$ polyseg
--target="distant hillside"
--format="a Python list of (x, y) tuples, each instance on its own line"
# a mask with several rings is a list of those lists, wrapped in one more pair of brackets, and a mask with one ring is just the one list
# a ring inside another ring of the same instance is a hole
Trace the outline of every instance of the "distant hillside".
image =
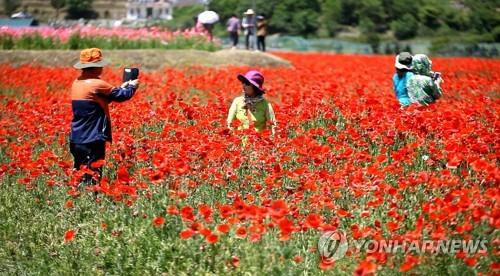
[[(367, 41), (374, 41), (378, 39), (392, 39), (403, 40), (421, 37), (463, 36), (463, 34), (470, 34), (470, 39), (487, 42), (500, 41), (500, 1), (496, 0), (350, 0), (255, 0), (257, 13), (268, 17), (269, 32), (310, 37), (334, 37), (348, 33), (355, 39), (363, 39)], [(234, 11), (241, 16), (244, 11), (250, 7), (250, 1), (226, 0), (211, 0), (210, 7), (221, 15), (223, 23)]]

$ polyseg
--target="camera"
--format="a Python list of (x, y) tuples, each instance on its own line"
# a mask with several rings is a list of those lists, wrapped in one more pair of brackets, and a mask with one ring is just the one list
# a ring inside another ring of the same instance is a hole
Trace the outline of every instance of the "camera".
[(128, 82), (126, 81), (134, 80), (138, 79), (139, 73), (139, 69), (137, 68), (125, 68), (123, 74), (123, 82)]
[(439, 72), (432, 72), (431, 77), (433, 81), (435, 81), (439, 79), (440, 77), (441, 79), (441, 73)]

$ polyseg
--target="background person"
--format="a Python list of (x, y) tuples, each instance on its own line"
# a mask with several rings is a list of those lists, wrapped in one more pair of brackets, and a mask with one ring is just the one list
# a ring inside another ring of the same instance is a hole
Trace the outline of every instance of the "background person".
[(227, 127), (232, 130), (231, 123), (236, 118), (241, 124), (238, 129), (248, 129), (252, 126), (257, 131), (261, 131), (270, 128), (274, 134), (276, 123), (275, 115), (271, 105), (263, 96), (265, 92), (263, 88), (264, 78), (260, 72), (256, 71), (250, 71), (243, 75), (238, 75), (238, 80), (242, 83), (243, 95), (234, 99), (228, 113), (227, 122)]
[(238, 17), (234, 14), (232, 14), (231, 18), (229, 18), (226, 25), (232, 45), (232, 49), (235, 49), (237, 46), (239, 38), (239, 30), (241, 27), (240, 21)]
[(257, 46), (259, 50), (265, 52), (266, 50), (265, 37), (266, 39), (267, 33), (267, 21), (266, 21), (264, 16), (258, 16), (257, 19)]
[[(108, 64), (108, 61), (103, 59), (101, 50), (97, 48), (91, 48), (80, 51), (80, 61), (74, 65), (74, 68), (82, 70), (80, 75), (73, 83), (71, 89), (71, 94), (73, 118), (71, 123), (70, 142), (70, 151), (74, 158), (74, 168), (78, 170), (84, 165), (98, 173), (100, 178), (103, 171), (99, 168), (92, 168), (91, 164), (96, 161), (101, 160), (105, 158), (105, 141), (112, 142), (111, 123), (108, 104), (113, 101), (120, 102), (128, 100), (134, 95), (139, 83), (137, 79), (123, 83), (120, 87), (115, 87), (105, 81), (100, 79), (104, 66)], [(85, 185), (94, 182), (91, 175), (85, 174), (83, 181)]]
[(213, 42), (213, 24), (205, 23), (206, 24), (202, 24), (205, 32), (208, 37), (209, 41), (212, 42)]
[(242, 21), (242, 26), (244, 30), (246, 48), (248, 51), (251, 47), (251, 49), (255, 49), (255, 42), (253, 37), (255, 34), (256, 23), (255, 20), (255, 13), (252, 9), (248, 9), (244, 14), (244, 17)]
[(414, 75), (407, 81), (407, 85), (408, 95), (412, 103), (418, 103), (422, 105), (427, 105), (434, 102), (442, 96), (442, 90), (440, 86), (442, 82), (442, 77), (434, 78), (432, 70), (432, 62), (426, 55), (422, 54), (418, 54), (414, 56), (413, 55), (412, 64)]
[(410, 53), (406, 52), (402, 52), (396, 56), (395, 64), (396, 72), (392, 78), (393, 84), (393, 88), (396, 96), (401, 106), (404, 107), (410, 105), (411, 101), (408, 95), (407, 87), (407, 81), (413, 76), (412, 69), (412, 57)]

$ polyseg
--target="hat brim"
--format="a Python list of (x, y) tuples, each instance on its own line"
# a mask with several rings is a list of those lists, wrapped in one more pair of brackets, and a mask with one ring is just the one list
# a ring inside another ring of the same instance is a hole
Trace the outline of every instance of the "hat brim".
[(245, 12), (244, 15), (255, 15), (255, 12)]
[(102, 60), (97, 62), (87, 63), (77, 62), (73, 67), (77, 69), (81, 69), (99, 67), (103, 67), (109, 64), (110, 63), (109, 60), (104, 59)]
[(401, 63), (397, 60), (396, 59), (395, 66), (398, 69), (405, 69), (412, 70), (412, 66), (411, 65), (407, 66), (409, 65), (405, 65)]
[(265, 90), (261, 88), (259, 88), (259, 85), (254, 81), (245, 77), (245, 76), (241, 74), (240, 73), (237, 77), (239, 81), (243, 83), (243, 82), (247, 81), (252, 84), (252, 86), (263, 93), (265, 93)]

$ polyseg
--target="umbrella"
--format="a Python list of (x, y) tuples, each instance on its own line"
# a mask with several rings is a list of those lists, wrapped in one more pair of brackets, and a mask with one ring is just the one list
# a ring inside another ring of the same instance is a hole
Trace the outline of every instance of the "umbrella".
[(22, 11), (11, 15), (11, 18), (14, 19), (25, 19), (32, 18), (32, 15), (29, 13)]
[(198, 21), (203, 24), (213, 24), (219, 21), (219, 16), (216, 12), (212, 11), (204, 11), (198, 15)]

